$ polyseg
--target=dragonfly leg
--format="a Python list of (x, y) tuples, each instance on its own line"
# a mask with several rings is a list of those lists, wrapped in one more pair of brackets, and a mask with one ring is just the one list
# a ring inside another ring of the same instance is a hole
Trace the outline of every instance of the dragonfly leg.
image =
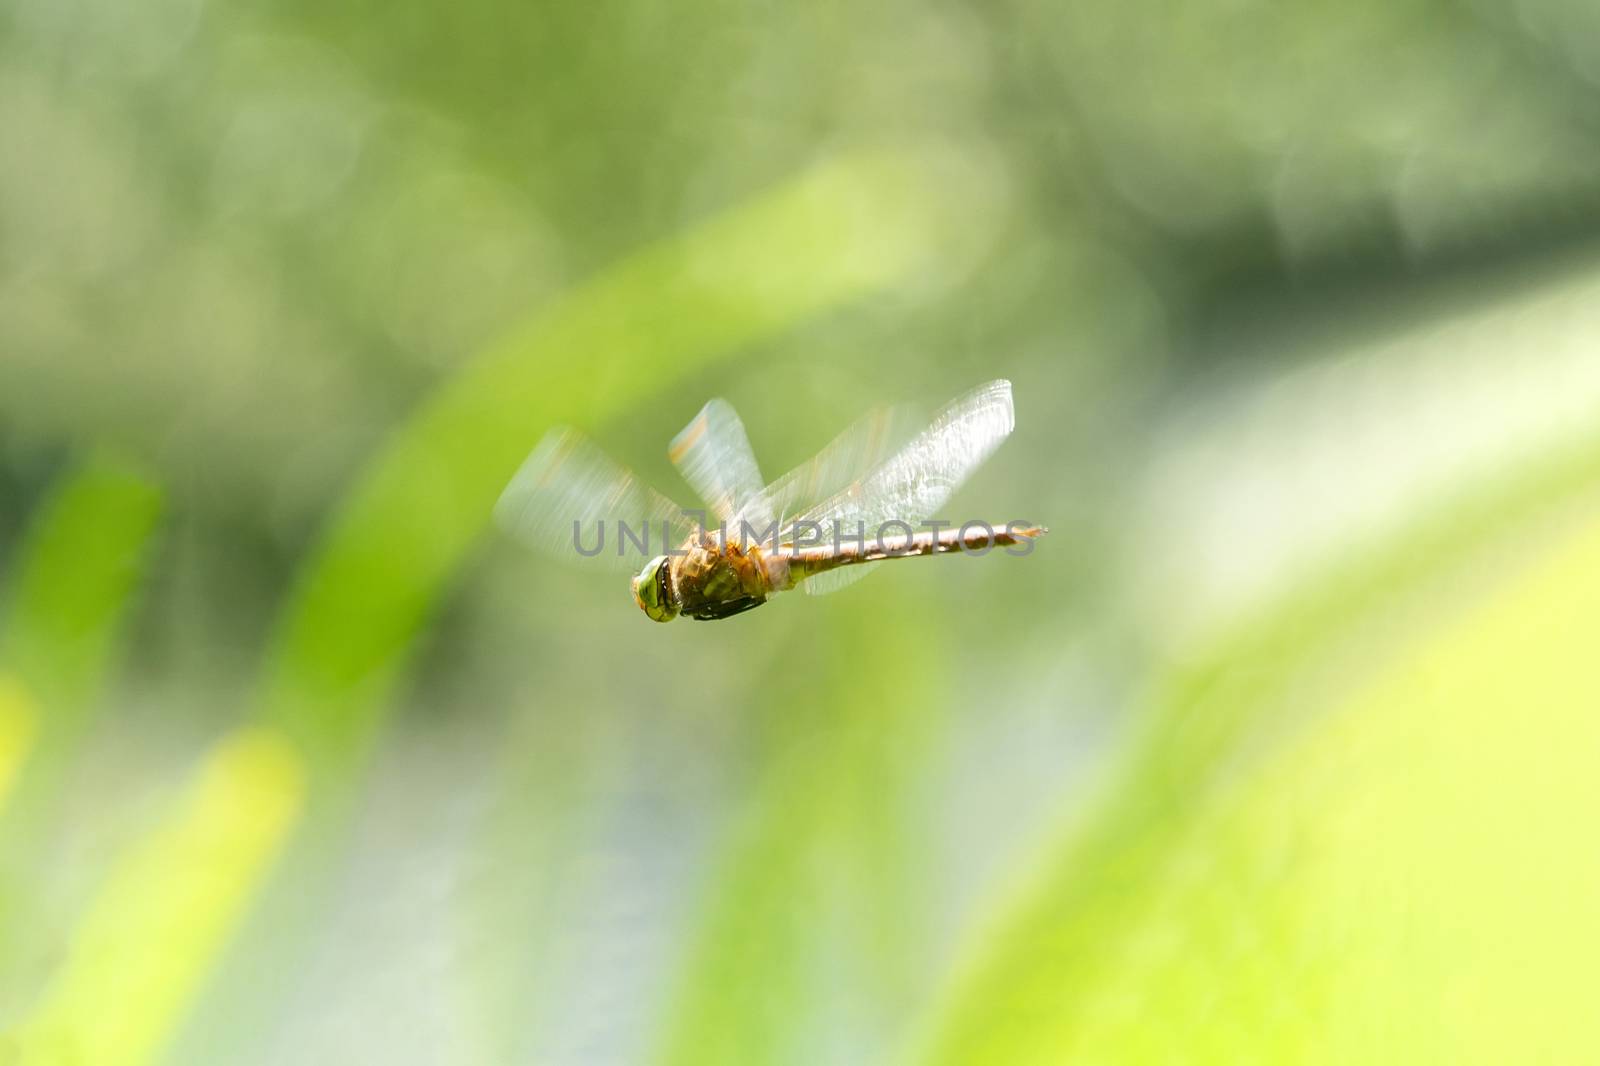
[(743, 612), (763, 604), (767, 599), (763, 596), (746, 596), (736, 599), (707, 604), (690, 616), (698, 620), (720, 620)]

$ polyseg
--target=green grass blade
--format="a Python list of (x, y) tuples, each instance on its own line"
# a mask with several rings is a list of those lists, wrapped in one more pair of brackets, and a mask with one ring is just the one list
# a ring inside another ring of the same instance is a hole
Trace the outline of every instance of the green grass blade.
[(36, 1010), (12, 1038), (13, 1061), (31, 1066), (62, 1066), (90, 1062), (106, 1066), (141, 1066), (156, 1059), (173, 1034), (263, 874), (270, 867), (294, 821), (302, 801), (303, 773), (298, 757), (282, 738), (260, 730), (232, 736), (207, 758), (185, 794), (159, 826), (123, 853), (71, 939), (65, 957)]
[(1405, 641), (1385, 667), (1337, 700), (1326, 714), (1194, 798), (1156, 884), (1139, 890), (1136, 917), (1074, 1012), (1078, 1024), (1057, 1050), (1071, 1060), (1137, 1062), (1582, 1062), (1600, 1054), (1600, 1029), (1586, 977), (1600, 948), (1599, 860), (1589, 841), (1600, 792), (1592, 767), (1600, 745), (1600, 676), (1592, 669), (1592, 639), (1600, 604), (1600, 508), (1591, 496), (1584, 513), (1541, 524), (1535, 552), (1523, 548)]
[[(1235, 887), (1213, 883), (1251, 851), (1209, 838), (1208, 800), (1252, 764), (1242, 753), (1291, 707), (1303, 715), (1307, 683), (1333, 693), (1324, 712), (1348, 699), (1338, 690), (1387, 663), (1398, 676), (1417, 668), (1413, 625), (1374, 637), (1366, 631), (1407, 606), (1430, 602), (1428, 590), (1492, 541), (1539, 526), (1535, 519), (1600, 482), (1600, 443), (1590, 442), (1448, 509), (1390, 550), (1308, 588), (1237, 633), (1195, 666), (1171, 675), (1158, 691), (1143, 744), (1088, 825), (1066, 829), (1017, 894), (1000, 902), (979, 931), (949, 993), (928, 1015), (910, 1058), (940, 1064), (1162, 1061), (1198, 1054), (1202, 997), (1214, 1003), (1236, 983), (1248, 983), (1264, 1000), (1273, 957), (1240, 951), (1201, 978), (1181, 959), (1149, 945), (1178, 934), (1162, 923), (1183, 921), (1189, 865), (1206, 856), (1215, 867), (1204, 887), (1227, 896)], [(1303, 1001), (1281, 987), (1272, 1010), (1316, 1009), (1318, 989), (1306, 986)], [(1302, 917), (1268, 911), (1257, 916), (1260, 935), (1272, 940), (1276, 923)], [(1210, 930), (1252, 928), (1245, 914), (1219, 919), (1212, 912)], [(1270, 1045), (1244, 1042), (1217, 1061), (1237, 1061)], [(1517, 678), (1540, 657), (1502, 663)], [(1369, 654), (1376, 645), (1382, 655), (1362, 654), (1354, 671), (1345, 660), (1353, 646)], [(1265, 953), (1300, 942), (1292, 938), (1258, 946)], [(1161, 1019), (1181, 1016), (1193, 1027), (1171, 1029)], [(1186, 976), (1167, 981), (1160, 972), (1168, 964)], [(1208, 898), (1197, 894), (1192, 906), (1203, 913)], [(1170, 1032), (1185, 1033), (1190, 1042), (1168, 1040)], [(1270, 1052), (1258, 1056), (1267, 1062), (1286, 1059)], [(1337, 716), (1311, 715), (1311, 724)], [(1430, 607), (1448, 614), (1452, 603)]]
[(120, 628), (139, 582), (163, 506), (163, 492), (134, 467), (111, 455), (95, 454), (65, 476), (33, 520), (11, 569), (14, 577), (8, 609), (0, 628), (0, 665), (26, 689), (38, 710), (39, 755), (49, 757), (68, 749), (82, 731), (111, 664)]
[[(679, 969), (672, 975), (656, 1060), (674, 1066), (804, 1061), (818, 1053), (814, 1036), (831, 1028), (851, 1028), (875, 1042), (918, 984), (913, 969), (922, 956), (913, 940), (920, 918), (908, 904), (907, 871), (914, 869), (915, 781), (938, 723), (927, 709), (938, 706), (939, 673), (929, 665), (908, 676), (879, 668), (882, 662), (906, 662), (938, 636), (927, 631), (914, 611), (840, 614), (831, 619), (828, 641), (807, 647), (803, 683), (764, 695), (766, 715), (803, 723), (804, 737), (786, 735), (772, 746), (769, 764), (759, 768), (757, 791), (742, 804), (748, 813), (733, 827)], [(828, 1002), (828, 977), (818, 960), (828, 960), (862, 983), (851, 1003)], [(818, 1018), (818, 1005), (841, 1016)]]
[(25, 763), (32, 750), (34, 738), (37, 732), (39, 715), (37, 707), (28, 691), (13, 678), (0, 674), (0, 811), (3, 811)]

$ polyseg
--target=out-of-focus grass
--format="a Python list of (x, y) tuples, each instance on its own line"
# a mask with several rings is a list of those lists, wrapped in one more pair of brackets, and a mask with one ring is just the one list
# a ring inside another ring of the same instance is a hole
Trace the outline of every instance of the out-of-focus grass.
[[(616, 414), (666, 382), (702, 369), (718, 358), (861, 294), (905, 281), (915, 266), (955, 232), (944, 220), (947, 207), (916, 157), (879, 154), (837, 159), (725, 216), (647, 249), (565, 297), (488, 352), (474, 369), (454, 380), (397, 435), (352, 492), (299, 581), (270, 664), (259, 711), (275, 737), (308, 759), (311, 786), (327, 797), (356, 783), (360, 762), (382, 721), (390, 683), (428, 610), (485, 526), (495, 498), (523, 454), (557, 417), (586, 422)], [(258, 821), (243, 817), (222, 828), (251, 837), (227, 843), (249, 858), (231, 866), (213, 924), (190, 944), (180, 990), (149, 1009), (167, 1026), (180, 1016), (229, 927), (268, 872), (279, 827), (263, 842)], [(117, 893), (109, 891), (93, 921), (121, 929), (127, 945), (82, 981), (97, 995), (142, 984), (135, 944), (160, 953), (164, 922), (138, 914), (139, 894), (119, 919)], [(93, 997), (72, 993), (52, 1008), (52, 1026), (69, 1029)], [(320, 808), (324, 838), (340, 807), (334, 803)], [(284, 804), (279, 816), (290, 827), (299, 803)], [(135, 846), (135, 857), (162, 849), (146, 841)], [(787, 249), (781, 261), (766, 255), (774, 245)]]
[(14, 674), (40, 708), (40, 758), (52, 758), (78, 741), (105, 678), (163, 506), (163, 493), (144, 473), (111, 455), (96, 453), (68, 472), (32, 521), (24, 543), (9, 567), (15, 578), (0, 635), (0, 668)]
[[(1443, 1010), (1400, 1017), (1387, 1047), (1409, 1060), (1454, 1052), (1429, 1019), (1442, 1017), (1487, 1048), (1576, 993), (1555, 927), (1590, 920), (1575, 893), (1526, 918), (1508, 876), (1485, 878), (1455, 844), (1424, 839), (1464, 810), (1490, 851), (1593, 882), (1579, 855), (1592, 796), (1573, 780), (1589, 737), (1568, 691), (1586, 618), (1549, 584), (1489, 583), (1487, 615), (1435, 598), (1500, 531), (1536, 552), (1554, 502), (1597, 476), (1592, 456), (1416, 526), (1379, 559), (1308, 586), (1283, 548), (1323, 521), (1313, 547), (1344, 552), (1362, 509), (1319, 506), (1378, 480), (1352, 467), (1449, 455), (1454, 479), (1544, 441), (1486, 413), (1521, 363), (1527, 424), (1588, 416), (1586, 288), (1511, 309), (1471, 346), (1490, 404), (1408, 405), (1408, 389), (1460, 397), (1450, 372), (1408, 373), (1419, 351), (1458, 367), (1463, 347), (1438, 324), (1478, 295), (1438, 300), (1392, 345), (1362, 354), (1353, 303), (1384, 303), (1424, 275), (1488, 265), (1505, 292), (1554, 246), (1595, 231), (1594, 42), (1586, 0), (1407, 0), (1285, 9), (1266, 3), (915, 5), (448, 5), (19, 0), (0, 23), (0, 478), (35, 493), (30, 454), (110, 439), (151, 464), (181, 518), (114, 725), (89, 733), (131, 578), (48, 496), (13, 570), (0, 680), (0, 775), (61, 785), (26, 748), (100, 760), (48, 800), (70, 806), (60, 879), (15, 847), (8, 891), (109, 877), (76, 930), (77, 893), (43, 921), (6, 899), (4, 926), (38, 925), (32, 943), (0, 942), (8, 1020), (42, 994), (23, 1046), (33, 1060), (316, 1061), (512, 1061), (881, 1062), (921, 1022), (909, 1052), (942, 1061), (1291, 1057), (1314, 1032), (1351, 1061), (1391, 998), (1454, 987)], [(820, 416), (1003, 374), (1020, 383), (1018, 437), (962, 500), (1037, 508), (1058, 532), (1018, 568), (933, 568), (716, 627), (650, 631), (619, 591), (509, 561), (474, 583), (472, 553), (503, 478), (551, 420), (573, 421), (628, 450), (718, 391), (737, 398), (761, 450), (796, 459)], [(1163, 673), (1162, 639), (1126, 570), (1150, 576), (1156, 612), (1201, 590), (1198, 628), (1225, 614), (1203, 594), (1244, 570), (1289, 599), (1199, 662)], [(189, 793), (122, 856), (93, 830), (220, 735)], [(1140, 528), (1119, 506), (1152, 437), (1189, 462), (1144, 486), (1209, 535)], [(1153, 671), (1164, 678), (1124, 772), (1090, 811), (1078, 802), (1121, 746), (1126, 689)], [(1514, 989), (1396, 910), (1439, 901), (1463, 948), (1533, 977)], [(750, 203), (745, 198), (820, 159), (907, 139), (943, 145), (943, 158), (849, 155)], [(1023, 892), (1002, 870), (1033, 845), (1040, 799), (1068, 806)], [(1096, 718), (1094, 744), (1045, 735), (1025, 788), (1033, 724)], [(1261, 389), (1221, 415), (1194, 403), (1222, 372)], [(1516, 839), (1507, 818), (1562, 807), (1547, 836)], [(1523, 703), (1563, 751), (1509, 732)], [(899, 288), (957, 277), (939, 301), (897, 299)], [(969, 280), (965, 226), (997, 250)], [(394, 796), (474, 811), (430, 823)], [(1265, 322), (1264, 343), (1230, 344), (1232, 319)], [(1562, 554), (1550, 570), (1590, 587), (1590, 563)], [(1253, 471), (1251, 462), (1319, 450), (1324, 461)], [(1349, 436), (1382, 421), (1403, 430), (1344, 452)], [(1565, 615), (1569, 630), (1520, 644), (1541, 616)], [(1416, 964), (1377, 974), (1396, 944), (1418, 945)], [(1283, 389), (1283, 367), (1317, 360), (1316, 379)], [(943, 788), (988, 779), (974, 812)], [(966, 940), (965, 966), (940, 998), (953, 941)], [(1425, 520), (1431, 503), (1402, 491), (1395, 510)], [(1325, 966), (1323, 918), (1349, 950)], [(1235, 447), (1245, 476), (1205, 460)], [(277, 612), (262, 671), (254, 640)]]
[(293, 825), (302, 800), (303, 770), (297, 754), (280, 738), (260, 729), (233, 737), (207, 757), (183, 797), (159, 827), (122, 856), (71, 939), (66, 955), (33, 1015), (14, 1037), (16, 1061), (31, 1066), (68, 1066), (75, 1063), (134, 1066), (152, 1061), (172, 1034), (197, 990)]
[[(1536, 1061), (1578, 1061), (1595, 1052), (1593, 1027), (1577, 1026), (1571, 997), (1528, 994), (1528, 974), (1562, 993), (1583, 950), (1562, 943), (1565, 928), (1589, 945), (1598, 915), (1568, 885), (1595, 883), (1592, 855), (1556, 844), (1581, 835), (1597, 799), (1579, 768), (1598, 745), (1583, 649), (1594, 622), (1596, 568), (1591, 489), (1600, 473), (1600, 447), (1592, 441), (1444, 508), (1387, 550), (1306, 587), (1158, 686), (1142, 743), (1092, 819), (1070, 814), (1061, 840), (975, 930), (968, 957), (945, 996), (928, 1012), (912, 1060), (939, 1063), (1147, 1062), (1194, 1056), (1203, 1061), (1497, 1061), (1534, 1047)], [(1471, 574), (1483, 558), (1500, 575), (1506, 551), (1539, 564), (1483, 586)], [(1540, 870), (1516, 889), (1503, 874), (1482, 888), (1484, 870)], [(1551, 539), (1571, 538), (1573, 501), (1586, 506), (1579, 536), (1544, 557)], [(1546, 743), (1568, 753), (1550, 763), (1555, 782), (1538, 783)], [(1550, 820), (1530, 840), (1516, 821)], [(1507, 954), (1499, 940), (1527, 932), (1528, 941)], [(1489, 814), (1500, 789), (1514, 797)], [(1385, 802), (1401, 817), (1385, 825)]]
[(1406, 641), (1392, 660), (1336, 702), (1324, 719), (1285, 736), (1268, 758), (1235, 760), (1230, 773), (1194, 797), (1164, 865), (1169, 880), (1158, 892), (1135, 892), (1136, 922), (1116, 925), (1123, 939), (1071, 1012), (1077, 1028), (1039, 1031), (1041, 1043), (1059, 1037), (1051, 1054), (1001, 1056), (1007, 1062), (1116, 1058), (1123, 1062), (1163, 1062), (1180, 1055), (1210, 1061), (1503, 1063), (1591, 1061), (1600, 1050), (1600, 1032), (1587, 977), (1600, 942), (1594, 887), (1600, 883), (1600, 856), (1572, 842), (1588, 834), (1600, 795), (1593, 769), (1600, 742), (1594, 717), (1600, 686), (1590, 664), (1600, 581), (1600, 515), (1591, 492), (1579, 515), (1563, 514), (1538, 533), (1541, 551), (1520, 550), (1522, 566), (1486, 579), (1482, 594)]
[(151, 543), (164, 509), (165, 495), (138, 467), (108, 453), (94, 452), (63, 472), (34, 516), (9, 568), (13, 577), (0, 634), (0, 800), (0, 849), (5, 877), (0, 886), (0, 973), (13, 993), (34, 961), (47, 950), (48, 932), (36, 919), (48, 906), (49, 879), (37, 875), (48, 846), (49, 812), (65, 805), (60, 779), (92, 721), (121, 647), (120, 639), (151, 553)]
[(29, 754), (38, 725), (38, 710), (27, 690), (12, 677), (0, 677), (0, 812), (4, 808), (19, 773)]
[[(908, 872), (915, 867), (919, 844), (909, 799), (936, 737), (937, 670), (909, 676), (872, 670), (865, 660), (904, 660), (926, 636), (912, 612), (843, 619), (829, 644), (808, 654), (788, 713), (811, 716), (813, 732), (772, 755), (744, 817), (737, 820), (696, 913), (681, 968), (672, 975), (659, 1060), (675, 1065), (826, 1060), (842, 1051), (826, 1034), (831, 1030), (850, 1033), (859, 1047), (880, 1045), (906, 1003), (923, 990), (915, 932), (925, 917), (909, 900)], [(833, 996), (829, 985), (845, 972), (859, 983), (853, 996)], [(804, 696), (807, 691), (834, 694), (826, 703)]]

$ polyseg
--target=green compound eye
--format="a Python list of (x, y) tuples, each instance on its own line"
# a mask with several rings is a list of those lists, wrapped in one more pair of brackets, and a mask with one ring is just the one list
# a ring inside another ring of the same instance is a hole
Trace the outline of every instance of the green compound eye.
[(670, 622), (677, 614), (676, 608), (666, 600), (665, 594), (667, 575), (668, 558), (663, 555), (652, 559), (633, 580), (632, 587), (635, 600), (639, 607), (652, 619), (659, 622)]

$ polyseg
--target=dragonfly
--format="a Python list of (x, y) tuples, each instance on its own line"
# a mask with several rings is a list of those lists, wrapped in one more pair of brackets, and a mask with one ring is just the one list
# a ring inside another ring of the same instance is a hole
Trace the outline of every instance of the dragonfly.
[(549, 430), (518, 470), (494, 508), (497, 523), (518, 540), (548, 553), (632, 570), (639, 557), (649, 557), (630, 582), (635, 604), (654, 621), (725, 619), (764, 604), (775, 594), (799, 587), (813, 594), (832, 592), (853, 583), (884, 561), (963, 552), (981, 556), (998, 547), (1013, 555), (1029, 554), (1045, 527), (1022, 521), (952, 525), (933, 520), (952, 495), (1009, 435), (1015, 425), (1011, 383), (996, 379), (947, 403), (928, 423), (897, 446), (908, 423), (903, 408), (882, 407), (866, 414), (807, 462), (769, 483), (764, 482), (742, 422), (726, 400), (711, 399), (669, 445), (668, 458), (706, 504), (704, 511), (680, 508), (569, 426)]

